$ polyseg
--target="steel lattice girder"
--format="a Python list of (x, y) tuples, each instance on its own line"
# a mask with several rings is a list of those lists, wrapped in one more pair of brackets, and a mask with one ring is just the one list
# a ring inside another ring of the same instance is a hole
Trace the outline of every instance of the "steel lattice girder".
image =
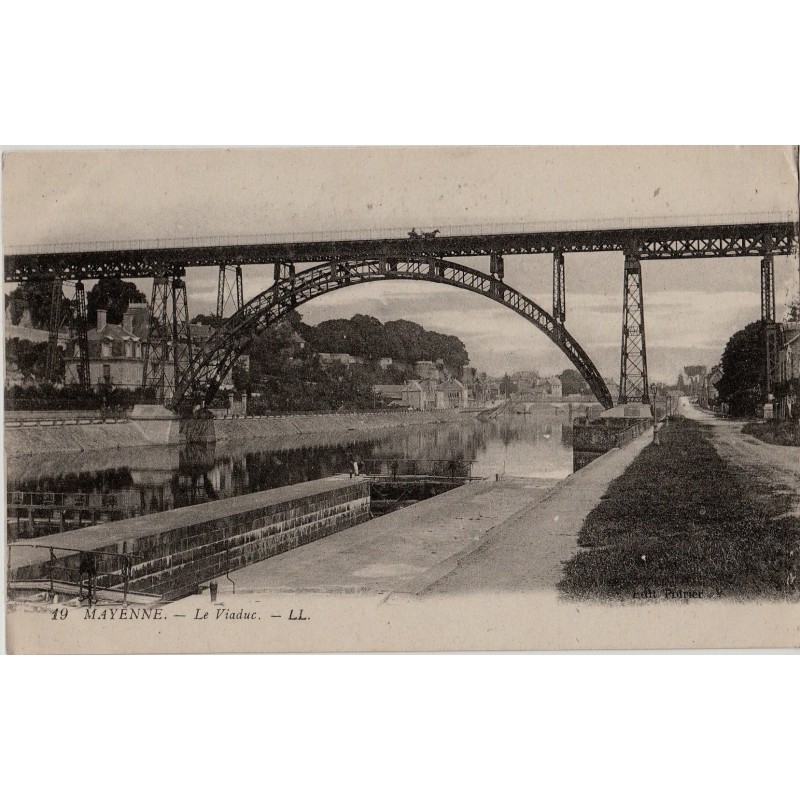
[(163, 270), (220, 265), (264, 265), (392, 259), (427, 262), (431, 258), (507, 255), (628, 251), (631, 241), (638, 242), (638, 257), (643, 260), (761, 256), (768, 252), (781, 256), (791, 255), (798, 242), (798, 224), (794, 222), (759, 223), (527, 233), (449, 236), (426, 240), (402, 238), (260, 244), (174, 247), (5, 255), (5, 282), (40, 280), (115, 277), (127, 278), (152, 277)]
[(388, 280), (422, 280), (463, 288), (487, 297), (515, 311), (545, 333), (570, 359), (605, 409), (614, 405), (611, 396), (601, 375), (581, 346), (552, 316), (531, 300), (510, 287), (486, 274), (464, 266), (440, 259), (389, 262), (380, 260), (352, 261), (327, 263), (296, 274), (294, 283), (282, 282), (277, 291), (272, 286), (249, 302), (217, 331), (202, 350), (197, 352), (192, 366), (176, 390), (174, 406), (184, 408), (211, 401), (225, 375), (258, 334), (302, 303), (349, 285)]
[(647, 368), (641, 263), (634, 255), (627, 254), (625, 262), (624, 275), (624, 293), (619, 402), (625, 403), (635, 400), (644, 403), (649, 402), (649, 393)]
[[(226, 311), (232, 306), (231, 314), (237, 312), (243, 305), (243, 288), (242, 271), (240, 265), (229, 265), (223, 264), (219, 268), (217, 303), (216, 315), (221, 319), (226, 318)], [(228, 275), (232, 271), (234, 275)]]

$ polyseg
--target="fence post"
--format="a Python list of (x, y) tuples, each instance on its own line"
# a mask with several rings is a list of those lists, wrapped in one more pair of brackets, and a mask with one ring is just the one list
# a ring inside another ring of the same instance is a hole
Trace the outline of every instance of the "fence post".
[(130, 556), (127, 555), (127, 542), (123, 541), (123, 561), (124, 593), (123, 602), (125, 606), (127, 606), (127, 602), (129, 586), (129, 578), (131, 570), (130, 561)]
[(53, 574), (55, 563), (54, 548), (50, 546), (49, 550), (50, 554), (49, 566), (50, 592), (51, 600), (54, 595), (54, 583)]

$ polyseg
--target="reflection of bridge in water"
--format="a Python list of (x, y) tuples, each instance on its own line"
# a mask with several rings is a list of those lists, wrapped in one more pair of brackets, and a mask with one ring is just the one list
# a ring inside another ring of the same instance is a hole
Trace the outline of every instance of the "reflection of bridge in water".
[[(436, 237), (409, 237), (406, 231), (370, 231), (354, 233), (263, 237), (225, 237), (209, 240), (101, 243), (21, 248), (5, 254), (5, 281), (14, 282), (37, 280), (53, 283), (51, 350), (56, 348), (63, 280), (74, 280), (78, 312), (72, 321), (79, 348), (79, 380), (88, 386), (88, 357), (83, 280), (110, 276), (153, 279), (143, 383), (157, 398), (183, 410), (213, 398), (225, 376), (256, 335), (301, 304), (336, 290), (369, 282), (416, 280), (461, 288), (484, 296), (522, 315), (558, 346), (583, 376), (600, 402), (608, 408), (613, 400), (588, 353), (566, 330), (565, 256), (578, 253), (618, 252), (624, 256), (619, 402), (649, 402), (644, 309), (641, 261), (757, 257), (761, 259), (761, 319), (764, 324), (766, 392), (774, 381), (781, 332), (775, 316), (774, 257), (791, 255), (797, 247), (798, 223), (783, 216), (765, 214), (752, 218), (680, 220), (676, 219), (607, 221), (541, 226), (526, 231), (500, 225), (441, 229)], [(215, 266), (219, 269), (217, 314), (226, 320), (201, 349), (191, 346), (186, 281), (192, 267)], [(505, 257), (546, 253), (553, 257), (552, 314), (512, 288), (506, 281)], [(243, 265), (270, 265), (274, 284), (247, 303), (243, 303)], [(488, 257), (488, 273), (450, 260), (463, 257)], [(172, 364), (172, 372), (165, 369), (166, 359)]]

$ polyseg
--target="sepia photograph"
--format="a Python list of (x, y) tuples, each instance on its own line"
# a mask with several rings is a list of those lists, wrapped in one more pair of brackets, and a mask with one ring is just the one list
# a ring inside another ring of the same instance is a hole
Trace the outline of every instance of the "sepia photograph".
[(9, 653), (154, 653), (775, 648), (800, 646), (800, 278), (797, 146), (538, 147), (327, 147), (11, 150), (2, 153), (6, 644)]

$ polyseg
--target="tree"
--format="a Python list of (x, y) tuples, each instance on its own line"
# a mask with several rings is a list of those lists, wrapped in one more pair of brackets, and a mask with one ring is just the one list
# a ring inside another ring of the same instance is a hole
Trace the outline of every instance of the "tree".
[(725, 348), (721, 362), (723, 374), (717, 385), (720, 401), (729, 404), (731, 413), (738, 416), (753, 415), (763, 390), (765, 351), (763, 324), (755, 321), (734, 334), (729, 340)]
[(581, 394), (592, 394), (588, 385), (577, 370), (568, 368), (562, 371), (559, 376), (562, 384), (562, 395)]
[(89, 325), (96, 325), (98, 308), (107, 310), (107, 322), (113, 324), (120, 324), (124, 314), (130, 303), (140, 303), (147, 302), (146, 296), (131, 282), (112, 277), (113, 278), (101, 278), (87, 295), (87, 320)]
[(785, 322), (796, 322), (800, 321), (800, 298), (797, 298), (790, 302), (790, 303), (785, 316)]
[(515, 383), (506, 372), (501, 380), (499, 387), (500, 394), (507, 397), (515, 392), (517, 388)]
[(197, 314), (191, 321), (192, 324), (208, 325), (210, 327), (218, 327), (222, 324), (222, 320), (215, 314)]
[[(20, 339), (15, 337), (6, 342), (6, 359), (9, 366), (16, 368), (25, 380), (31, 380), (42, 384), (47, 378), (47, 359), (49, 346), (47, 342), (34, 343), (25, 339)], [(56, 366), (56, 372), (55, 377), (57, 381), (63, 381), (64, 373), (64, 364), (61, 351), (59, 348)]]
[[(53, 284), (49, 281), (30, 281), (20, 284), (6, 296), (6, 305), (12, 324), (16, 325), (20, 322), (25, 311), (29, 311), (32, 325), (37, 328), (44, 329), (49, 328)], [(62, 308), (66, 317), (70, 303), (62, 293)]]

